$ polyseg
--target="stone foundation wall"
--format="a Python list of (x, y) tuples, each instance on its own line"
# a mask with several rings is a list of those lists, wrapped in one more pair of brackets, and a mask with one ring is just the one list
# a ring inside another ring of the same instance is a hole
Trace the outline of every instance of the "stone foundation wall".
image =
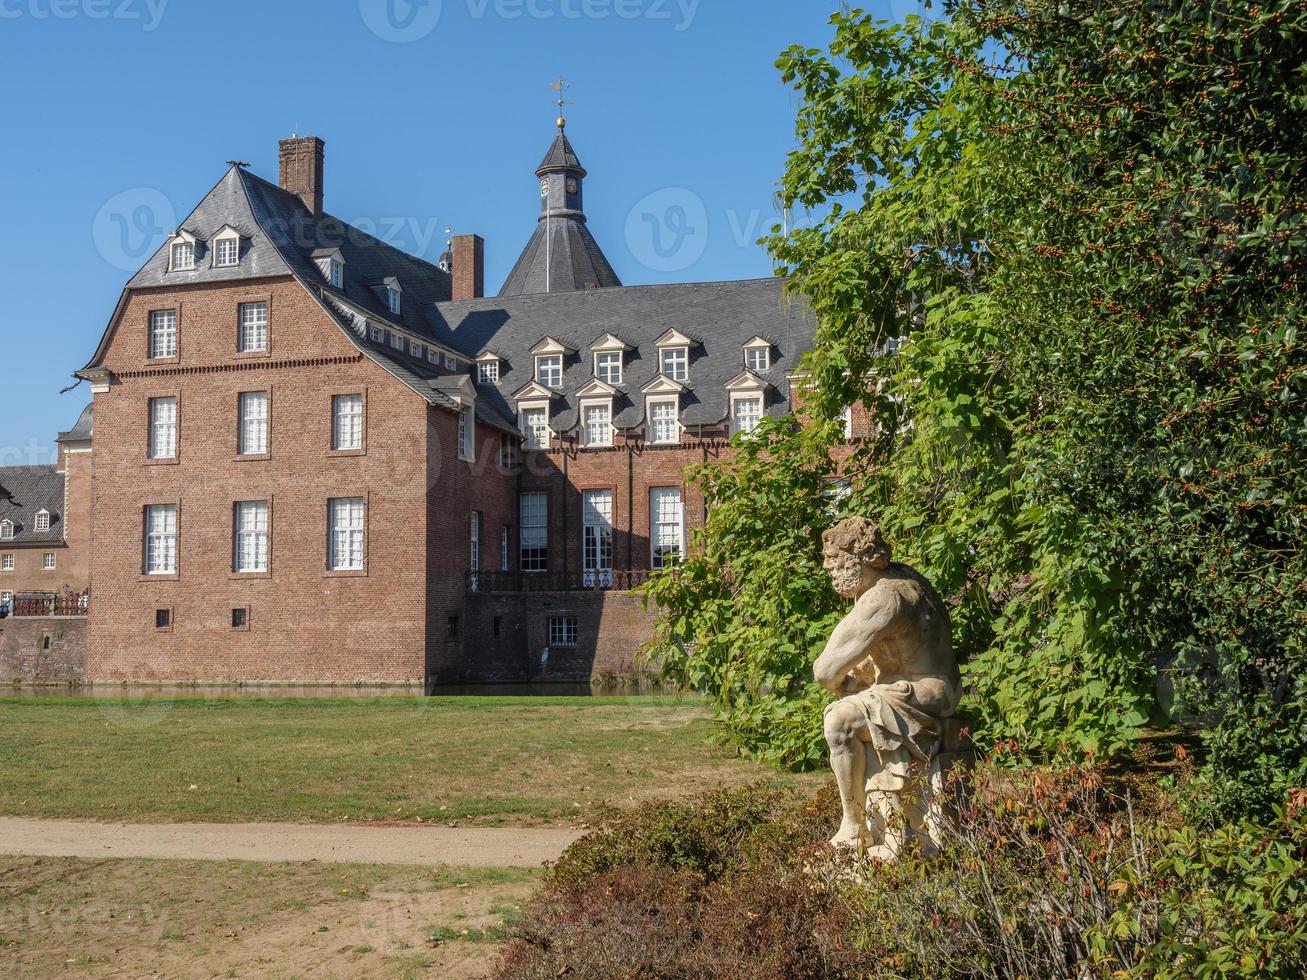
[(0, 684), (36, 685), (80, 683), (85, 679), (86, 618), (60, 618), (11, 618), (0, 620)]

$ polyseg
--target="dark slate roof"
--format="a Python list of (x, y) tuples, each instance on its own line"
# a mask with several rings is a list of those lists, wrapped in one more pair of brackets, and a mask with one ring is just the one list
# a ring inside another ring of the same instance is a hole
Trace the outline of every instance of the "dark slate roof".
[(563, 387), (553, 402), (552, 426), (559, 432), (573, 428), (578, 420), (575, 392), (593, 378), (592, 344), (610, 331), (635, 346), (625, 355), (622, 394), (614, 403), (615, 426), (633, 428), (644, 424), (644, 397), (639, 390), (660, 374), (655, 341), (671, 328), (701, 339), (690, 351), (689, 381), (682, 399), (682, 420), (687, 426), (720, 424), (728, 416), (729, 396), (724, 386), (743, 371), (743, 345), (759, 333), (775, 339), (771, 368), (763, 377), (770, 385), (768, 411), (779, 415), (788, 409), (788, 378), (812, 346), (815, 321), (805, 300), (785, 296), (783, 279), (645, 286), (493, 298), (436, 304), (427, 311), (434, 332), (452, 336), (454, 342), (471, 357), (491, 350), (503, 358), (497, 387), (479, 386), (478, 405), (489, 402), (508, 420), (517, 417), (512, 396), (534, 378), (534, 359), (529, 350), (549, 335), (577, 351), (565, 358)]
[(537, 169), (538, 176), (554, 170), (577, 170), (582, 177), (587, 173), (582, 166), (574, 149), (564, 133), (560, 132), (554, 141), (542, 162)]
[[(0, 521), (9, 520), (15, 524), (15, 537), (11, 540), (0, 540), (0, 551), (10, 545), (46, 543), (57, 543), (63, 540), (61, 514), (64, 503), (65, 477), (54, 465), (0, 467), (0, 485), (10, 492), (17, 503), (0, 502)], [(35, 529), (35, 515), (43, 509), (51, 514), (51, 525), (48, 531), (38, 533)]]
[(69, 442), (90, 441), (93, 437), (93, 402), (84, 408), (72, 429), (58, 434), (57, 443)]
[[(553, 217), (547, 221), (541, 220), (499, 293), (501, 297), (538, 293), (617, 287), (623, 285), (585, 223), (570, 217)], [(553, 241), (546, 249), (547, 236)]]

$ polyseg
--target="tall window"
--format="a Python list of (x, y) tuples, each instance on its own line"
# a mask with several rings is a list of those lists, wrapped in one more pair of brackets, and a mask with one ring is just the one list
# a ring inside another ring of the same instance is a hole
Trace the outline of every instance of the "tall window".
[(543, 572), (548, 570), (548, 530), (547, 525), (548, 511), (546, 494), (537, 492), (523, 494), (520, 499), (520, 569), (524, 572)]
[(239, 240), (235, 238), (224, 238), (217, 241), (215, 247), (215, 267), (226, 267), (237, 266), (239, 259)]
[(525, 436), (526, 445), (527, 449), (547, 449), (549, 445), (549, 431), (547, 417), (547, 409), (541, 407), (521, 409), (521, 428)]
[(163, 397), (150, 399), (149, 404), (150, 429), (149, 434), (149, 459), (171, 459), (177, 456), (177, 397)]
[(613, 492), (608, 490), (585, 491), (583, 498), (583, 562), (586, 586), (611, 586), (611, 574), (613, 566)]
[(361, 394), (348, 394), (333, 396), (333, 422), (332, 449), (337, 450), (357, 450), (363, 447), (363, 398)]
[(176, 505), (150, 505), (145, 510), (145, 572), (151, 575), (175, 574), (177, 570), (177, 546), (178, 522)]
[(663, 444), (677, 442), (679, 437), (678, 412), (677, 402), (671, 401), (653, 401), (649, 403), (650, 429), (651, 442)]
[(401, 314), (401, 294), (399, 290), (391, 286), (387, 291), (388, 307), (390, 313), (397, 315)]
[(622, 352), (602, 352), (595, 355), (595, 376), (600, 380), (613, 385), (621, 384), (622, 378)]
[(688, 379), (688, 350), (682, 346), (678, 348), (664, 348), (661, 352), (661, 366), (662, 374), (672, 380), (683, 382)]
[(264, 352), (268, 350), (268, 305), (264, 301), (239, 304), (239, 327), (238, 348), (239, 352)]
[(329, 263), (329, 281), (331, 286), (338, 289), (343, 288), (343, 263), (334, 259)]
[(150, 321), (149, 358), (177, 357), (177, 312), (170, 310), (150, 312)]
[(612, 446), (613, 436), (611, 422), (611, 409), (609, 404), (605, 403), (591, 404), (584, 407), (584, 437), (586, 446)]
[(499, 383), (500, 371), (499, 361), (485, 361), (478, 364), (478, 379), (481, 384), (495, 384)]
[(269, 567), (269, 509), (267, 501), (246, 501), (235, 504), (235, 559), (234, 570), (239, 573), (266, 572)]
[(475, 461), (475, 431), (474, 408), (470, 405), (461, 407), (458, 416), (458, 452), (459, 458), (468, 461)]
[(509, 526), (505, 525), (501, 527), (500, 552), (500, 569), (507, 572), (510, 568), (510, 552), (511, 530)]
[(743, 397), (735, 400), (732, 407), (732, 418), (733, 432), (747, 434), (753, 431), (758, 425), (761, 420), (762, 412), (762, 397)]
[(481, 538), (481, 513), (474, 510), (471, 514), (469, 567), (472, 572), (478, 572), (480, 568)]
[(183, 271), (195, 269), (195, 256), (193, 243), (181, 242), (173, 245), (171, 251), (171, 270), (176, 271)]
[(650, 491), (651, 541), (652, 547), (652, 568), (661, 570), (675, 561), (683, 553), (683, 512), (679, 488), (656, 488)]
[(337, 498), (329, 501), (330, 540), (329, 555), (329, 568), (334, 571), (363, 570), (365, 560), (365, 503), (363, 498)]
[(511, 471), (518, 465), (518, 450), (519, 438), (505, 432), (500, 435), (499, 467), (504, 470)]
[(536, 379), (539, 384), (552, 388), (559, 388), (562, 383), (562, 371), (563, 359), (561, 354), (538, 356), (536, 360)]
[(264, 392), (246, 392), (239, 395), (239, 455), (263, 455), (268, 453), (268, 394)]

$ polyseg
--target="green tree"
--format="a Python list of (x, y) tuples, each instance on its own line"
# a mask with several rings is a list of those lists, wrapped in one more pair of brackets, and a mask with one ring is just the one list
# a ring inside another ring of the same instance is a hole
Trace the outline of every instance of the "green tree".
[[(782, 183), (785, 201), (823, 216), (814, 225), (768, 241), (781, 269), (819, 318), (809, 409), (826, 420), (859, 399), (878, 412), (884, 435), (843, 465), (852, 482), (851, 510), (878, 515), (899, 557), (920, 567), (950, 600), (970, 691), (967, 707), (986, 742), (1009, 738), (1039, 753), (1111, 753), (1169, 710), (1201, 723), (1209, 746), (1204, 803), (1216, 813), (1268, 812), (1290, 786), (1307, 784), (1307, 585), (1303, 563), (1304, 361), (1297, 334), (1303, 315), (1307, 136), (1306, 6), (1282, 0), (1245, 8), (1181, 3), (952, 0), (939, 21), (878, 22), (857, 9), (834, 15), (830, 50), (789, 49), (778, 67), (800, 96), (797, 142)], [(812, 758), (820, 699), (804, 673), (836, 606), (814, 570), (820, 518), (812, 491), (834, 469), (793, 472), (784, 459), (829, 460), (836, 427), (785, 429), (707, 482), (710, 513), (700, 552), (675, 573), (698, 587), (656, 582), (650, 592), (670, 613), (655, 649), (679, 676), (705, 686), (746, 745), (794, 762)], [(759, 523), (752, 535), (731, 507), (765, 479), (785, 525)], [(756, 554), (779, 560), (782, 545), (802, 555), (792, 580), (753, 584)], [(783, 671), (756, 671), (776, 651), (792, 651)], [(910, 337), (895, 359), (879, 354), (885, 338)], [(793, 615), (758, 614), (756, 597)], [(800, 605), (816, 611), (810, 626), (797, 618)], [(805, 493), (786, 491), (793, 475)]]

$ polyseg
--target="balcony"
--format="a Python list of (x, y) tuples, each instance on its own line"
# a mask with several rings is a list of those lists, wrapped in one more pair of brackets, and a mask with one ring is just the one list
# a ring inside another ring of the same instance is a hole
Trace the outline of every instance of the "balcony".
[(474, 594), (488, 593), (618, 591), (630, 591), (647, 582), (651, 573), (646, 570), (626, 571), (602, 569), (585, 571), (581, 574), (529, 573), (514, 571), (483, 571), (469, 572), (466, 579), (468, 592)]
[(43, 593), (18, 594), (9, 604), (0, 603), (0, 618), (12, 617), (17, 618), (81, 617), (87, 616), (89, 609), (89, 593), (60, 595)]

